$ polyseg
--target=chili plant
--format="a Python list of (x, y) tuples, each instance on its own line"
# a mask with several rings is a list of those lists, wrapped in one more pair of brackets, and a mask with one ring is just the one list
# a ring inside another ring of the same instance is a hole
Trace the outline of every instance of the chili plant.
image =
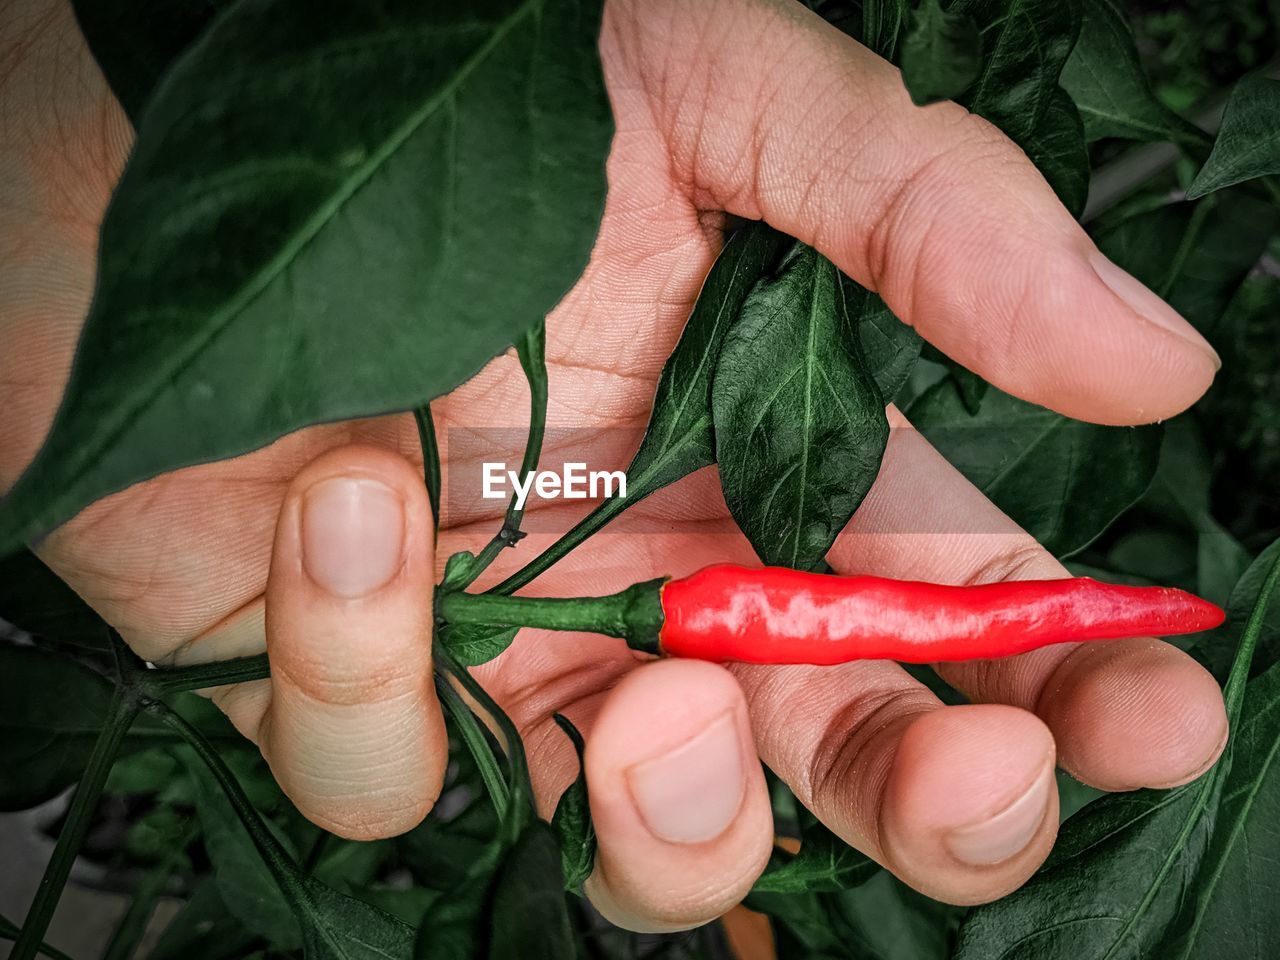
[[(298, 0), (75, 0), (75, 12), (93, 54), (138, 134), (102, 229), (97, 288), (65, 399), (49, 439), (0, 510), (0, 614), (10, 626), (0, 648), (0, 810), (28, 810), (68, 794), (51, 857), (25, 918), (0, 922), (18, 960), (65, 955), (42, 941), (79, 854), (107, 865), (132, 898), (104, 955), (133, 957), (161, 899), (181, 902), (148, 956), (361, 958), (728, 956), (744, 936), (715, 924), (687, 934), (643, 939), (609, 927), (580, 895), (596, 859), (586, 780), (580, 772), (546, 821), (536, 812), (520, 731), (468, 669), (501, 656), (522, 626), (619, 636), (646, 653), (821, 663), (869, 655), (915, 662), (1004, 654), (1063, 639), (1202, 630), (1184, 643), (1222, 681), (1232, 735), (1221, 761), (1185, 787), (1106, 796), (1060, 777), (1064, 822), (1054, 855), (1023, 889), (985, 907), (950, 908), (915, 893), (828, 831), (778, 782), (771, 784), (780, 843), (746, 903), (768, 919), (767, 948), (784, 957), (1266, 957), (1280, 945), (1279, 891), (1280, 673), (1277, 336), (1280, 83), (1264, 69), (1238, 79), (1221, 113), (1178, 113), (1153, 92), (1121, 5), (1108, 0), (807, 0), (810, 9), (896, 65), (915, 105), (953, 98), (1012, 137), (1108, 256), (1173, 304), (1223, 355), (1224, 377), (1194, 409), (1163, 426), (1120, 428), (1081, 423), (1007, 395), (923, 343), (880, 299), (810, 247), (756, 221), (732, 226), (658, 380), (648, 424), (626, 470), (627, 497), (603, 499), (548, 547), (525, 557), (523, 500), (513, 499), (485, 548), (449, 557), (436, 593), (435, 684), (449, 724), (452, 761), (444, 795), (424, 824), (393, 840), (356, 844), (308, 824), (276, 786), (261, 759), (196, 692), (269, 676), (266, 655), (177, 668), (145, 663), (78, 597), (24, 548), (97, 499), (162, 472), (242, 454), (309, 424), (398, 411), (415, 415), (433, 511), (447, 510), (432, 402), (465, 382), (494, 355), (513, 346), (530, 389), (529, 427), (520, 477), (539, 465), (550, 397), (543, 319), (586, 264), (601, 213), (612, 120), (597, 51), (599, 0), (491, 0), (474, 6), (411, 2), (320, 4)], [(948, 461), (1083, 579), (960, 588), (826, 577), (826, 556), (875, 481), (889, 437), (886, 403), (896, 403)], [(764, 564), (788, 570), (722, 568), (600, 596), (532, 599), (513, 595), (648, 496), (714, 463), (728, 510)], [(754, 588), (771, 591), (772, 616), (796, 598), (828, 606), (799, 643), (767, 616), (748, 631), (728, 622), (735, 603)], [(127, 804), (126, 831), (115, 849), (85, 848), (107, 798)], [(945, 622), (867, 637), (886, 610), (909, 618), (922, 602)], [(397, 247), (358, 257), (372, 221), (393, 223)], [(522, 558), (515, 571), (481, 591), (475, 585), (508, 549)], [(582, 768), (583, 737), (557, 714)], [(972, 630), (997, 605), (1004, 630)]]

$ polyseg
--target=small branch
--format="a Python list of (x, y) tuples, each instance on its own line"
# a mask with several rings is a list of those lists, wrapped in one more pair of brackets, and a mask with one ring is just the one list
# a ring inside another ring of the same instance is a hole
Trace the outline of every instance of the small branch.
[(433, 515), (433, 522), (438, 530), (439, 522), (441, 487), (441, 465), (437, 437), (429, 404), (425, 404), (413, 410), (423, 452), (424, 480), (428, 493)]
[(33, 960), (40, 951), (43, 938), (93, 817), (109, 772), (122, 742), (138, 711), (138, 707), (120, 689), (116, 690), (107, 721), (99, 734), (87, 766), (76, 789), (50, 861), (41, 880), (21, 931), (10, 955), (10, 960)]
[(148, 670), (137, 679), (149, 697), (158, 698), (176, 693), (251, 681), (270, 677), (270, 667), (266, 653), (257, 655), (170, 669)]

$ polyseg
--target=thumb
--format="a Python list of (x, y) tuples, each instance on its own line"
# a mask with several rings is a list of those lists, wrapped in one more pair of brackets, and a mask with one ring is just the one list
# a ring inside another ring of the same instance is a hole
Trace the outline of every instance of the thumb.
[(280, 513), (266, 596), (267, 649), (272, 668), (271, 701), (259, 728), (258, 741), (281, 786), (307, 818), (334, 833), (356, 840), (400, 834), (421, 822), (440, 792), (447, 758), (447, 740), (431, 673), (431, 597), (434, 569), (432, 516), (421, 478), (409, 463), (391, 452), (371, 447), (348, 447), (330, 451), (307, 466), (292, 482)]
[(1219, 362), (1210, 345), (1166, 303), (1100, 254), (1024, 153), (993, 126), (953, 103), (914, 107), (895, 68), (797, 4), (780, 0), (744, 5), (710, 32), (702, 5), (669, 2), (662, 16), (649, 1), (615, 9), (605, 43), (636, 37), (639, 55), (617, 56), (611, 85), (644, 91), (671, 157), (670, 166), (694, 205), (761, 219), (813, 245), (856, 280), (880, 294), (892, 310), (943, 351), (1003, 390), (1080, 419), (1127, 425), (1169, 417), (1186, 408), (1208, 388)]

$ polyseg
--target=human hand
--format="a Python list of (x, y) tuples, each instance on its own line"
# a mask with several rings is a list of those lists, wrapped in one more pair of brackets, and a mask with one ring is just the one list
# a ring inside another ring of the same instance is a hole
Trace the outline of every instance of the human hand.
[[(552, 425), (597, 434), (593, 468), (625, 466), (624, 429), (644, 424), (656, 380), (720, 242), (721, 211), (761, 219), (817, 247), (939, 347), (1004, 390), (1086, 420), (1126, 424), (1169, 417), (1194, 401), (1211, 381), (1217, 360), (1192, 328), (1099, 256), (1024, 156), (988, 124), (951, 105), (914, 109), (893, 69), (797, 6), (615, 2), (608, 10), (601, 45), (617, 123), (606, 212), (590, 267), (547, 322)], [(1052, 764), (1109, 790), (1190, 780), (1219, 754), (1227, 729), (1214, 681), (1176, 648), (1150, 640), (1052, 648), (1015, 659), (945, 666), (943, 675), (982, 706), (946, 707), (892, 663), (865, 662), (821, 669), (642, 662), (618, 644), (529, 630), (478, 675), (524, 731), (541, 808), (548, 811), (577, 763), (550, 716), (563, 711), (589, 736), (587, 767), (600, 850), (589, 893), (606, 915), (625, 926), (662, 929), (704, 922), (741, 898), (767, 858), (773, 831), (758, 755), (836, 832), (930, 895), (962, 903), (992, 899), (1020, 884), (1046, 856), (1057, 824)], [(218, 702), (263, 751), (290, 797), (316, 822), (348, 837), (391, 835), (417, 823), (439, 790), (447, 751), (429, 666), (432, 524), (418, 472), (416, 431), (406, 416), (308, 428), (252, 455), (169, 474), (93, 505), (41, 545), (42, 556), (100, 610), (145, 658), (179, 664), (269, 650), (274, 679), (217, 691)], [(0, 486), (11, 484), (49, 427), (92, 287), (97, 226), (128, 147), (129, 131), (91, 62), (65, 3), (25, 0), (0, 16), (1, 203), (14, 212), (0, 227), (0, 403), (11, 414), (0, 430)], [(1057, 574), (1060, 568), (898, 419), (878, 482), (829, 557), (836, 570), (956, 582)], [(605, 592), (646, 577), (750, 558), (708, 469), (632, 509), (670, 533), (596, 539), (537, 581), (539, 593)], [(523, 377), (509, 356), (433, 406), (442, 432), (504, 426), (524, 403)], [(485, 542), (497, 517), (474, 511), (442, 515), (438, 557)], [(541, 506), (544, 530), (582, 507)]]

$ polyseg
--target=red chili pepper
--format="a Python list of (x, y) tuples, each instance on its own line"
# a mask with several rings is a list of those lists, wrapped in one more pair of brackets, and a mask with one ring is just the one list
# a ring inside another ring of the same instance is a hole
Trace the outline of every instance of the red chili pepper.
[(785, 569), (717, 565), (662, 585), (661, 603), (664, 619), (658, 636), (660, 653), (672, 656), (759, 663), (833, 664), (859, 659), (885, 659), (921, 663), (1003, 657), (1061, 642), (1198, 632), (1220, 625), (1225, 615), (1218, 606), (1178, 589), (1107, 584), (1086, 578), (1011, 581), (972, 586), (956, 586), (864, 576), (832, 576)]

